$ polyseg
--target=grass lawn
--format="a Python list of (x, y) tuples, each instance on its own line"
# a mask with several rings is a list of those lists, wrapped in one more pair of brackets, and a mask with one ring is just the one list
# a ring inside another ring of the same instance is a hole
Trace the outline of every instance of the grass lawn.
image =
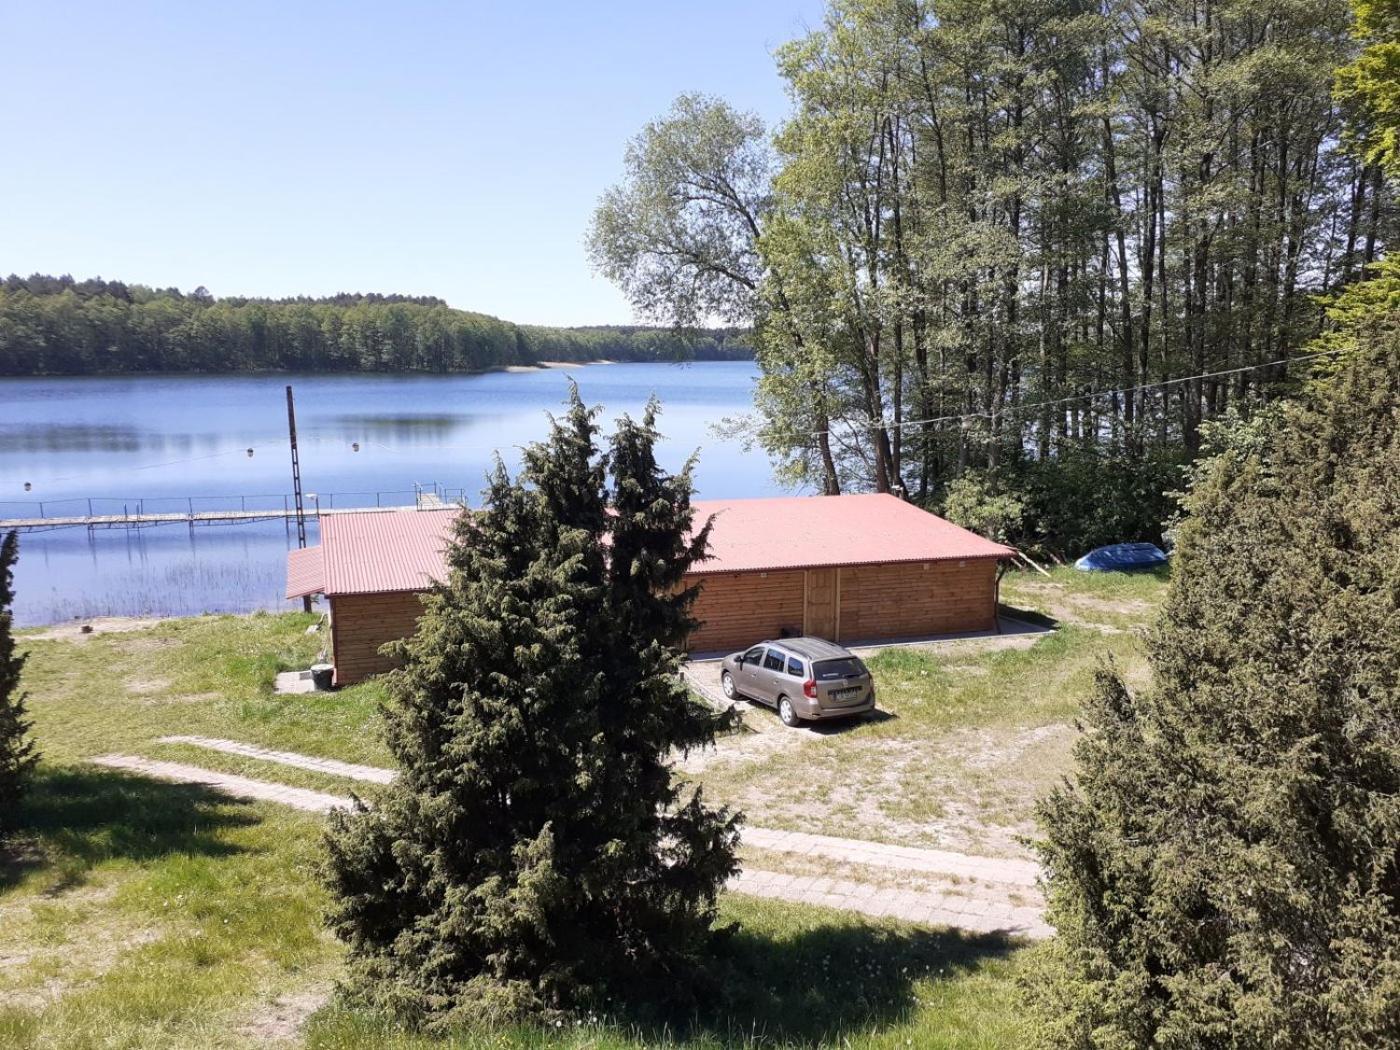
[[(613, 1018), (562, 1030), (526, 1030), (430, 1039), (395, 1029), (329, 998), (343, 954), (320, 924), (325, 901), (316, 877), (320, 818), (269, 804), (240, 803), (202, 788), (161, 783), (85, 764), (88, 757), (112, 752), (167, 759), (343, 794), (371, 786), (158, 740), (172, 734), (215, 736), (373, 765), (388, 763), (377, 729), (379, 690), (373, 682), (328, 696), (274, 696), (270, 682), (279, 669), (305, 666), (322, 643), (302, 615), (174, 619), (130, 632), (61, 638), (22, 632), (31, 656), (25, 678), (44, 762), (17, 836), (0, 854), (0, 1047), (444, 1047), (692, 1048), (733, 1046), (1014, 1047), (1023, 1042), (1015, 978), (1029, 951), (1003, 942), (731, 895), (723, 900), (724, 917), (741, 927), (722, 961), (722, 990), (703, 1011), (664, 1030)], [(1084, 616), (1026, 646), (884, 651), (872, 660), (887, 718), (738, 760), (719, 759), (694, 776), (763, 825), (965, 847), (983, 825), (987, 844), (1011, 853), (1034, 785), (1064, 769), (1062, 734), (1098, 660), (1109, 655), (1131, 671), (1142, 662), (1128, 602), (1154, 603), (1162, 583), (1140, 577), (1114, 588), (1059, 573), (1004, 586), (1007, 602), (1052, 616), (1090, 598)]]

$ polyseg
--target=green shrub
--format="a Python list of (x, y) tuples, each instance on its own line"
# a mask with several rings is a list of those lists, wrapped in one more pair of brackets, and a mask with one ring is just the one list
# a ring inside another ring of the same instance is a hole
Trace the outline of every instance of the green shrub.
[(12, 823), (31, 772), (37, 761), (37, 754), (29, 734), (30, 724), (26, 718), (25, 696), (20, 690), (20, 676), (26, 657), (18, 653), (12, 631), (13, 568), (18, 556), (17, 534), (11, 531), (0, 542), (0, 832)]
[(661, 473), (654, 458), (654, 405), (639, 424), (623, 418), (604, 457), (595, 451), (595, 426), (575, 391), (568, 416), (554, 424), (549, 442), (527, 448), (522, 476), (513, 482), (498, 463), (483, 510), (462, 518), (449, 553), (451, 578), (428, 596), (417, 634), (400, 648), (405, 664), (389, 678), (388, 742), (402, 772), (380, 805), (332, 820), (327, 877), (334, 898), (331, 926), (351, 948), (352, 985), (372, 1004), (410, 1018), (440, 1025), (554, 1017), (605, 999), (683, 1004), (697, 993), (719, 890), (736, 869), (737, 816), (706, 806), (698, 790), (683, 791), (670, 770), (672, 751), (710, 744), (723, 721), (708, 708), (688, 702), (679, 680), (679, 644), (695, 624), (688, 615), (696, 590), (681, 587), (682, 575), (704, 551), (709, 525), (692, 538), (689, 467), (676, 477)]
[(1077, 746), (1078, 783), (1053, 793), (1040, 808), (1051, 920), (1059, 932), (1034, 990), (1043, 1041), (1056, 1047), (1223, 1047), (1362, 1048), (1396, 1046), (1400, 1025), (1400, 602), (1400, 341), (1393, 330), (1372, 333), (1333, 376), (1195, 469), (1181, 526), (1171, 589), (1149, 649), (1155, 684), (1137, 696), (1106, 668), (1085, 710), (1088, 732)]

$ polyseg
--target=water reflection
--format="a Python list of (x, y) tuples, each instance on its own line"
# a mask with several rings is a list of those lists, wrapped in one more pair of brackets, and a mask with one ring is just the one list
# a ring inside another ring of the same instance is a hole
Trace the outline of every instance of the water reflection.
[[(304, 483), (324, 507), (411, 504), (416, 483), (435, 483), (476, 496), (498, 451), (512, 470), (519, 466), (519, 448), (547, 433), (547, 413), (560, 411), (570, 374), (551, 370), (474, 376), (269, 376), (0, 380), (0, 517), (227, 509), (276, 509), (291, 504), (284, 386), (295, 386)], [(176, 614), (289, 607), (281, 597), (285, 551), (295, 544), (295, 529), (280, 522), (87, 533), (85, 529), (24, 535), (17, 575), (16, 617), (23, 625), (102, 614)], [(702, 451), (696, 478), (701, 497), (761, 496), (777, 492), (766, 457), (714, 436), (710, 423), (752, 410), (753, 365), (739, 362), (686, 365), (614, 365), (572, 369), (586, 402), (606, 406), (600, 422), (606, 433), (619, 413), (639, 414), (653, 393), (663, 402), (661, 461), (676, 470), (696, 448)]]

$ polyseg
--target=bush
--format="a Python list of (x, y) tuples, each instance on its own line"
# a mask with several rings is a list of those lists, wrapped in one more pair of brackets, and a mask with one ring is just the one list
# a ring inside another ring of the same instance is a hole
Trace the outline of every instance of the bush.
[(954, 522), (981, 534), (1029, 551), (1076, 557), (1090, 549), (1112, 543), (1139, 541), (1162, 543), (1165, 525), (1174, 507), (1173, 492), (1181, 487), (1181, 461), (1172, 453), (1152, 451), (1141, 455), (1112, 454), (1092, 450), (1066, 451), (1051, 459), (1014, 461), (991, 471), (969, 471), (947, 485), (939, 512)]
[(20, 675), (26, 658), (17, 652), (12, 630), (13, 568), (18, 556), (17, 533), (9, 532), (0, 543), (0, 830), (4, 830), (12, 824), (30, 775), (38, 759), (33, 742), (28, 736), (30, 725), (26, 718), (25, 696), (20, 690)]
[(1381, 330), (1352, 355), (1335, 377), (1231, 442), (1192, 475), (1169, 597), (1149, 648), (1155, 684), (1138, 696), (1106, 668), (1086, 708), (1087, 733), (1077, 746), (1078, 784), (1055, 792), (1040, 806), (1051, 921), (1059, 935), (1047, 949), (1049, 969), (1034, 991), (1044, 1041), (1060, 1047), (1216, 1047), (1365, 1048), (1397, 1045), (1400, 1021), (1400, 605), (1400, 337)]
[(989, 472), (969, 472), (947, 484), (942, 509), (942, 515), (954, 523), (998, 542), (1019, 542), (1023, 539), (1025, 507), (1023, 502), (1016, 494), (998, 490), (995, 477)]

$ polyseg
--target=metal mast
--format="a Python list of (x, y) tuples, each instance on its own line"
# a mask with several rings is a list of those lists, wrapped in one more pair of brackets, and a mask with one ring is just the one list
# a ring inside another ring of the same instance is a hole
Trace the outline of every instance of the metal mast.
[[(299, 548), (305, 548), (307, 544), (306, 526), (300, 468), (292, 385), (287, 385), (286, 390), (293, 487)], [(306, 612), (312, 611), (312, 598), (308, 595), (303, 597), (303, 607)]]

